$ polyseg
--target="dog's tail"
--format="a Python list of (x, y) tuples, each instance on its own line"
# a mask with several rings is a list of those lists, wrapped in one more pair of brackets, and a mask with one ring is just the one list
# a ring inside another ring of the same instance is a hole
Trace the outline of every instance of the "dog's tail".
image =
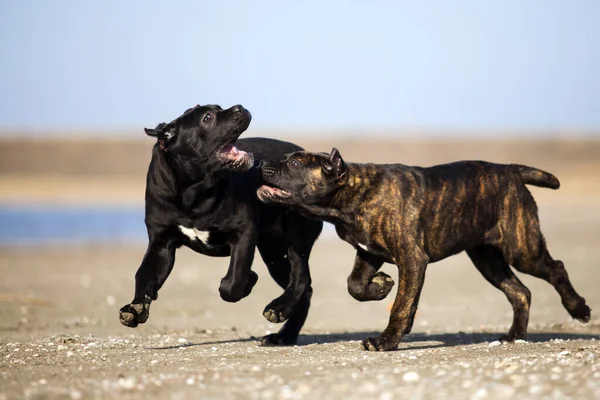
[(539, 169), (522, 165), (513, 164), (512, 166), (522, 179), (523, 183), (552, 189), (557, 189), (560, 187), (560, 183), (558, 179), (553, 175), (549, 173)]

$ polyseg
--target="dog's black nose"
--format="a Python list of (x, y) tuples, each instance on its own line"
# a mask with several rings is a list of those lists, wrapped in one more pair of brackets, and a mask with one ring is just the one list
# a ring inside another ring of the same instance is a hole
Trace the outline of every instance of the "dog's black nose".
[(233, 112), (239, 112), (243, 110), (243, 107), (242, 106), (238, 104), (238, 105), (233, 106), (232, 109)]
[(269, 160), (260, 160), (259, 165), (258, 163), (258, 168), (261, 169), (274, 169), (268, 165), (270, 165), (270, 164)]
[(263, 178), (267, 178), (273, 176), (276, 172), (275, 168), (274, 168), (270, 166), (265, 162), (261, 161), (259, 164), (259, 170)]

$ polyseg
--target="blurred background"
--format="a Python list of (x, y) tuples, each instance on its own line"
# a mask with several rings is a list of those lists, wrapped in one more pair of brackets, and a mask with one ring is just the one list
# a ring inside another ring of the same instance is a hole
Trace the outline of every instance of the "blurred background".
[[(195, 104), (243, 105), (253, 113), (253, 121), (242, 137), (263, 136), (293, 141), (312, 151), (329, 151), (335, 145), (346, 161), (400, 163), (425, 166), (466, 159), (530, 165), (550, 171), (562, 181), (560, 191), (531, 188), (539, 207), (542, 228), (553, 256), (564, 261), (574, 286), (595, 310), (600, 309), (598, 246), (600, 227), (600, 4), (597, 0), (407, 1), (311, 0), (292, 2), (270, 0), (258, 1), (131, 0), (127, 1), (0, 0), (0, 342), (52, 337), (57, 333), (144, 339), (159, 332), (198, 341), (198, 333), (220, 328), (243, 339), (279, 330), (260, 314), (266, 304), (281, 293), (258, 256), (253, 268), (261, 276), (251, 296), (236, 305), (222, 302), (216, 290), (230, 260), (200, 256), (185, 248), (177, 251), (177, 265), (153, 308), (149, 322), (133, 331), (118, 324), (117, 310), (132, 299), (135, 274), (145, 250), (144, 201), (145, 177), (154, 141), (144, 135), (143, 128), (170, 121)], [(452, 333), (489, 332), (494, 338), (507, 331), (513, 315), (504, 295), (485, 282), (463, 253), (429, 269), (413, 331)], [(305, 333), (380, 331), (387, 323), (389, 301), (357, 304), (347, 293), (346, 280), (355, 252), (327, 226), (310, 257), (314, 294)], [(87, 357), (65, 364), (52, 351), (35, 360), (22, 350), (23, 366), (12, 363), (0, 352), (17, 399), (26, 397), (20, 389), (41, 378), (61, 381), (67, 388), (77, 375), (86, 394), (90, 376), (129, 375), (136, 362), (123, 366), (120, 355), (95, 373)], [(566, 314), (554, 289), (539, 279), (518, 275), (534, 294), (529, 332), (570, 332), (562, 338), (599, 338), (600, 326), (594, 314), (591, 324), (579, 326)], [(579, 373), (566, 368), (557, 383), (591, 384), (591, 367)], [(150, 367), (149, 354), (138, 360), (136, 370), (143, 375)], [(383, 269), (397, 280), (396, 268), (387, 264)], [(224, 337), (215, 330), (215, 341)]]
[[(314, 151), (327, 151), (335, 144), (347, 160), (389, 162), (426, 165), (466, 158), (530, 164), (549, 169), (558, 175), (577, 196), (589, 196), (597, 190), (600, 120), (600, 6), (596, 1), (554, 2), (509, 0), (500, 2), (455, 1), (411, 2), (307, 1), (298, 3), (256, 2), (137, 1), (69, 2), (33, 1), (0, 3), (0, 133), (0, 242), (11, 245), (63, 241), (144, 241), (143, 210), (144, 177), (153, 140), (144, 137), (142, 128), (175, 118), (187, 108), (197, 104), (244, 105), (254, 114), (253, 124), (244, 136), (269, 136), (294, 141)], [(583, 193), (568, 186), (579, 180)]]

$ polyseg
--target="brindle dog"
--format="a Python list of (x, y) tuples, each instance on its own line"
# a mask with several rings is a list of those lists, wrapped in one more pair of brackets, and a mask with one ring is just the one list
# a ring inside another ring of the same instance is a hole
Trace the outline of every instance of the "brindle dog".
[(359, 301), (380, 300), (387, 296), (395, 282), (387, 275), (378, 271), (384, 262), (397, 264), (399, 272), (399, 283), (388, 326), (379, 337), (363, 340), (364, 349), (385, 351), (396, 349), (403, 336), (411, 330), (425, 276), (427, 265), (465, 250), (476, 267), (489, 282), (505, 294), (513, 308), (514, 316), (510, 331), (501, 340), (512, 341), (525, 337), (528, 323), (531, 294), (508, 266), (545, 280), (554, 286), (561, 298), (563, 305), (572, 317), (584, 323), (590, 320), (590, 309), (573, 287), (562, 262), (551, 257), (540, 229), (536, 203), (525, 184), (555, 189), (559, 188), (559, 180), (547, 172), (521, 165), (506, 165), (477, 161), (465, 161), (425, 168), (393, 164), (386, 165), (345, 163), (335, 147), (330, 155), (323, 153), (296, 152), (286, 155), (282, 161), (262, 161), (261, 174), (266, 184), (258, 189), (261, 202), (290, 205), (306, 216), (333, 223), (339, 236), (357, 249), (354, 267), (348, 279), (348, 292)]

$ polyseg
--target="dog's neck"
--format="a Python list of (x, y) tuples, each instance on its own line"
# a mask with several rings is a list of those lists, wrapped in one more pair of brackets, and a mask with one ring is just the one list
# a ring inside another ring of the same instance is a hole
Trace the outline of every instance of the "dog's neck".
[(354, 209), (355, 205), (362, 202), (372, 188), (370, 183), (376, 181), (380, 172), (377, 169), (375, 164), (346, 163), (347, 169), (342, 181), (339, 182), (339, 186), (332, 197), (330, 203), (331, 206), (347, 214), (352, 214), (356, 212)]
[(337, 189), (332, 193), (330, 198), (325, 200), (324, 204), (317, 206), (306, 205), (301, 207), (316, 215), (328, 222), (335, 224), (340, 223), (347, 225), (354, 225), (357, 215), (360, 211), (356, 206), (367, 200), (372, 187), (367, 183), (377, 181), (379, 173), (375, 164), (362, 164), (346, 163), (347, 170)]
[(318, 205), (303, 204), (298, 207), (317, 217), (327, 222), (333, 223), (334, 225), (339, 224), (352, 225), (355, 220), (357, 199), (364, 195), (365, 189), (360, 183), (364, 174), (363, 165), (347, 163), (347, 171), (342, 180), (338, 182), (338, 187), (325, 199)]
[(156, 148), (156, 157), (161, 158), (173, 173), (176, 179), (176, 183), (180, 190), (192, 187), (196, 190), (207, 190), (212, 188), (218, 184), (223, 178), (222, 174), (215, 172), (206, 172), (206, 168), (202, 165), (202, 160), (192, 158), (170, 152), (164, 146), (160, 146), (160, 140)]

